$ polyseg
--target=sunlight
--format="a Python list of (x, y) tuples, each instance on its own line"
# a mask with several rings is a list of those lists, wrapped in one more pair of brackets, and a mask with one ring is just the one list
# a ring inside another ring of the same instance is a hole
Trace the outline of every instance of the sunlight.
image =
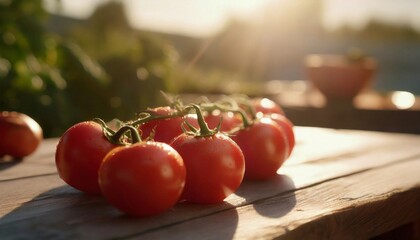
[(267, 98), (263, 98), (262, 100), (261, 98), (261, 104), (263, 108), (274, 108), (276, 105), (273, 101)]
[(318, 55), (309, 55), (306, 60), (306, 64), (311, 67), (316, 68), (321, 67), (323, 63), (323, 59)]
[(360, 29), (367, 25), (372, 19), (399, 25), (410, 25), (415, 28), (420, 29), (420, 15), (417, 13), (420, 2), (411, 0), (396, 1), (390, 0), (384, 0), (380, 1), (372, 0), (356, 0), (352, 1), (342, 0), (324, 0), (324, 16), (323, 23), (326, 28), (330, 30), (335, 30), (345, 25), (356, 29)]
[(330, 30), (334, 30), (339, 28), (343, 25), (347, 25), (357, 29), (363, 28), (369, 21), (370, 7), (365, 4), (361, 1), (331, 0), (324, 0), (324, 16), (323, 23), (326, 28)]
[[(133, 27), (199, 37), (212, 35), (220, 31), (231, 18), (237, 18), (250, 22), (255, 22), (262, 8), (276, 9), (280, 10), (289, 9), (278, 16), (293, 14), (293, 10), (289, 11), (292, 5), (302, 5), (307, 1), (273, 0), (213, 0), (180, 0), (176, 1), (166, 0), (142, 0), (136, 1), (120, 0), (124, 3), (129, 20)], [(323, 0), (323, 26), (330, 30), (334, 30), (346, 25), (356, 28), (362, 28), (373, 18), (392, 22), (408, 24), (420, 30), (420, 16), (417, 12), (419, 2), (407, 0), (395, 2), (391, 1), (383, 1), (379, 4), (374, 0), (358, 0), (354, 1), (338, 0)], [(59, 13), (63, 15), (79, 18), (86, 18), (92, 13), (97, 5), (105, 3), (110, 0), (93, 0), (89, 1), (79, 0), (60, 0), (61, 6), (54, 0), (43, 0), (45, 8), (50, 12)]]
[(232, 0), (226, 1), (188, 0), (180, 0), (176, 1), (164, 0), (157, 1), (149, 0), (141, 1), (125, 1), (127, 13), (133, 26), (137, 28), (150, 29), (174, 33), (180, 33), (192, 36), (206, 36), (214, 34), (220, 31), (225, 25), (227, 20), (231, 18), (248, 19), (260, 8), (270, 0), (248, 0), (238, 1)]
[(392, 103), (399, 109), (408, 109), (412, 107), (415, 103), (415, 97), (412, 93), (405, 91), (397, 91), (392, 94), (391, 99)]
[(59, 1), (55, 0), (43, 0), (44, 7), (47, 11), (61, 14), (66, 16), (70, 16), (76, 18), (86, 18), (90, 16), (93, 12), (98, 4), (107, 2), (103, 0), (92, 0), (88, 1), (82, 0), (63, 0)]

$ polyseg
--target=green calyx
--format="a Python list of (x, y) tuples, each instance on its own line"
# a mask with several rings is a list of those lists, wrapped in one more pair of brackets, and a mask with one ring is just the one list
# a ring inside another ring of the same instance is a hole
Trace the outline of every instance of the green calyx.
[(184, 124), (181, 126), (186, 134), (192, 135), (198, 137), (207, 137), (212, 136), (219, 132), (221, 124), (222, 118), (220, 121), (218, 125), (215, 129), (209, 129), (209, 128), (204, 118), (203, 114), (199, 105), (195, 104), (192, 104), (188, 107), (195, 110), (197, 116), (197, 120), (199, 127), (199, 129), (198, 129), (191, 125), (188, 121), (184, 121), (184, 123), (188, 126), (189, 130), (185, 128)]
[[(171, 110), (165, 113), (158, 112), (153, 109), (149, 109), (143, 112), (137, 113), (135, 119), (129, 121), (123, 122), (119, 120), (113, 120), (114, 124), (110, 127), (102, 120), (98, 118), (92, 120), (102, 126), (103, 135), (113, 144), (124, 145), (129, 145), (141, 141), (141, 130), (139, 130), (139, 126), (155, 120), (161, 120), (181, 117), (182, 118), (189, 114), (196, 114), (199, 128), (195, 127), (186, 121), (180, 126), (185, 133), (191, 135), (199, 137), (205, 137), (212, 136), (219, 132), (222, 122), (221, 116), (218, 126), (213, 129), (209, 128), (204, 118), (203, 112), (210, 114), (214, 111), (227, 112), (232, 112), (241, 116), (243, 124), (228, 132), (223, 132), (228, 135), (233, 135), (238, 131), (250, 127), (256, 118), (255, 111), (249, 98), (242, 96), (225, 96), (217, 101), (213, 102), (206, 98), (196, 104), (184, 105), (179, 98), (171, 97), (163, 93), (169, 104)], [(153, 130), (151, 134), (145, 141), (153, 139)]]
[(115, 131), (109, 127), (108, 126), (103, 120), (98, 118), (93, 118), (95, 119), (91, 120), (101, 125), (104, 137), (108, 139), (111, 143), (118, 145), (130, 145), (141, 141), (140, 135), (138, 129), (130, 125), (124, 125), (120, 127), (117, 131)]
[[(243, 124), (242, 128), (247, 128), (253, 124), (253, 122), (256, 118), (255, 108), (254, 108), (249, 99), (241, 95), (232, 97), (230, 96), (224, 96), (221, 100), (217, 102), (204, 104), (200, 105), (202, 109), (208, 112), (215, 111), (213, 110), (218, 110), (222, 112), (231, 112), (235, 113), (240, 114)], [(250, 121), (247, 116), (247, 112), (253, 117)]]

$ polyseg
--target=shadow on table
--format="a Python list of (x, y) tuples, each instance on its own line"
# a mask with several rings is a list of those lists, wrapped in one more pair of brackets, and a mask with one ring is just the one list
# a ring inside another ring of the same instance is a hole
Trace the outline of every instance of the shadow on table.
[(6, 239), (58, 239), (75, 237), (67, 230), (70, 226), (71, 222), (59, 225), (59, 222), (69, 216), (80, 214), (77, 206), (82, 206), (89, 202), (95, 201), (100, 201), (97, 197), (87, 196), (68, 186), (61, 186), (42, 193), (6, 214), (0, 220), (0, 235)]
[(251, 203), (256, 211), (260, 214), (267, 217), (276, 218), (282, 217), (292, 210), (296, 204), (296, 198), (293, 190), (296, 190), (295, 185), (292, 179), (286, 175), (276, 175), (274, 178), (263, 181), (256, 181), (244, 180), (243, 184), (236, 194), (245, 198), (247, 202)]
[(2, 171), (17, 165), (21, 163), (22, 163), (22, 159), (14, 159), (7, 157), (1, 157), (0, 160), (0, 171)]
[[(173, 208), (160, 215), (144, 218), (137, 218), (128, 216), (108, 204), (105, 199), (100, 196), (93, 196), (87, 195), (65, 185), (42, 193), (9, 212), (0, 218), (0, 236), (5, 239), (100, 239), (136, 237), (173, 237), (182, 239), (186, 232), (196, 232), (198, 236), (210, 226), (205, 222), (210, 221), (214, 227), (213, 231), (227, 239), (232, 238), (238, 225), (238, 214), (234, 206), (225, 202), (221, 204), (207, 205), (180, 203)], [(224, 228), (220, 232), (216, 227)]]
[(140, 235), (136, 235), (136, 237), (148, 239), (232, 239), (238, 227), (239, 216), (235, 206), (227, 202), (225, 202), (218, 204), (199, 204), (183, 202), (176, 206), (170, 214), (177, 221), (172, 224), (155, 229), (148, 233)]

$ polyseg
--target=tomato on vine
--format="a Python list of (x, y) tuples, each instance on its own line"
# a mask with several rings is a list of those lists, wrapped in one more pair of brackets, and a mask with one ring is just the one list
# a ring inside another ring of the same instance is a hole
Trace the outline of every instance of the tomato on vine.
[(85, 121), (74, 125), (71, 127), (62, 135), (56, 148), (55, 161), (59, 176), (69, 185), (83, 192), (90, 194), (99, 194), (101, 193), (98, 181), (98, 171), (103, 159), (108, 152), (117, 146), (109, 141), (104, 135), (102, 126), (96, 122), (90, 121)]
[(146, 141), (134, 143), (130, 145), (118, 147), (109, 152), (105, 157), (99, 169), (99, 184), (103, 195), (110, 204), (129, 215), (142, 217), (159, 214), (171, 208), (177, 203), (184, 188), (186, 175), (186, 171), (183, 160), (179, 153), (167, 144), (159, 142)]
[(278, 126), (272, 119), (264, 117), (256, 120), (235, 133), (232, 138), (239, 146), (241, 148), (245, 158), (245, 163), (246, 167), (245, 172), (245, 178), (253, 180), (263, 180), (268, 179), (274, 176), (279, 168), (280, 168), (288, 156), (288, 145), (285, 133), (280, 126)]
[(284, 112), (280, 105), (273, 101), (273, 100), (266, 98), (255, 98), (253, 99), (252, 100), (252, 105), (255, 109), (256, 114), (257, 113), (260, 112), (264, 114), (276, 113), (284, 115)]
[(292, 122), (285, 116), (280, 114), (274, 113), (272, 113), (272, 114), (265, 115), (270, 118), (280, 126), (283, 130), (285, 132), (289, 148), (288, 155), (289, 157), (295, 145), (295, 140), (294, 129), (293, 131), (294, 126)]
[(198, 122), (200, 130), (193, 129), (195, 132), (184, 133), (174, 139), (171, 145), (183, 158), (187, 171), (186, 182), (182, 197), (186, 201), (209, 204), (222, 202), (225, 198), (237, 190), (241, 183), (244, 175), (245, 166), (244, 157), (240, 148), (232, 139), (222, 133), (218, 133), (218, 129), (214, 130), (210, 130), (205, 122), (201, 112), (198, 106), (193, 105), (197, 112)]
[(228, 132), (240, 125), (241, 125), (242, 121), (240, 117), (236, 114), (232, 112), (231, 112), (212, 111), (205, 116), (205, 120), (208, 125), (208, 127), (212, 129), (217, 127), (220, 122), (220, 131), (223, 132)]
[(140, 125), (138, 128), (141, 132), (141, 135), (143, 139), (153, 136), (153, 140), (160, 142), (169, 143), (177, 136), (183, 133), (181, 126), (184, 121), (185, 120), (190, 118), (190, 116), (182, 114), (178, 116), (176, 115), (177, 111), (173, 109), (168, 106), (164, 107), (160, 107), (149, 109), (146, 111), (154, 116), (160, 116), (163, 118), (159, 118), (159, 117)]

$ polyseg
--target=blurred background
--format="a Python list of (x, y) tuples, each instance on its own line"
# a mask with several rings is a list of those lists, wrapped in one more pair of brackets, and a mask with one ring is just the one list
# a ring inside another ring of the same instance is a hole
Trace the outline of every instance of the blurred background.
[[(400, 131), (397, 125), (409, 125), (405, 132), (420, 132), (417, 122), (420, 88), (420, 15), (416, 13), (420, 6), (419, 0), (356, 0), (352, 1), (338, 0), (226, 0), (222, 1), (200, 0), (113, 0), (0, 0), (0, 110), (19, 111), (28, 114), (40, 123), (47, 137), (58, 136), (74, 123), (99, 117), (107, 121), (116, 118), (127, 120), (146, 108), (166, 104), (159, 91), (187, 95), (201, 95), (243, 93), (252, 96), (268, 96), (279, 102), (295, 124), (342, 127), (334, 124), (346, 119), (349, 128)], [(345, 54), (355, 47), (376, 60), (378, 68), (369, 87), (354, 99), (352, 111), (326, 112), (325, 98), (311, 84), (305, 70), (305, 57), (309, 54)], [(385, 118), (394, 118), (387, 126), (366, 128)], [(407, 119), (397, 119), (402, 113), (408, 113)], [(359, 123), (350, 119), (359, 114)]]

